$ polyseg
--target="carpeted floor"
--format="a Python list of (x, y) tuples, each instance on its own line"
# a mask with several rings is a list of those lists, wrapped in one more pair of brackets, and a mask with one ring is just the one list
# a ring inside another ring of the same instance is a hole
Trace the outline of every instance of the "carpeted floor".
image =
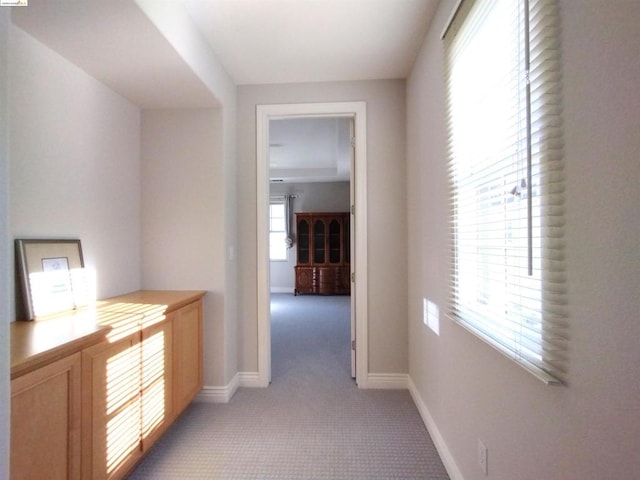
[(423, 479), (436, 480), (449, 478), (408, 391), (359, 390), (350, 376), (349, 297), (295, 296), (275, 293), (272, 297), (272, 385), (266, 389), (239, 388), (229, 404), (194, 403), (158, 443), (133, 472), (129, 479), (177, 480), (182, 479)]

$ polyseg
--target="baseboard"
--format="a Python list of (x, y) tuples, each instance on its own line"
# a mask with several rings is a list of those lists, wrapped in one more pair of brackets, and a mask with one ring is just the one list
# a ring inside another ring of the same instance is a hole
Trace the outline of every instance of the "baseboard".
[(294, 287), (273, 287), (273, 285), (270, 289), (271, 294), (272, 293), (289, 293), (293, 294), (295, 289)]
[(236, 374), (228, 385), (220, 387), (208, 386), (205, 385), (195, 399), (196, 402), (211, 403), (228, 403), (235, 393), (240, 383), (238, 374)]
[(265, 386), (261, 382), (259, 372), (239, 372), (237, 376), (239, 377), (239, 386), (243, 387), (256, 388), (262, 388)]
[[(215, 386), (204, 386), (200, 393), (196, 397), (195, 401), (199, 402), (216, 403), (228, 403), (231, 399), (239, 387), (258, 388), (263, 388), (258, 372), (238, 372), (228, 385), (219, 387)], [(407, 374), (369, 374), (367, 377), (366, 388), (371, 389), (408, 389), (408, 380), (409, 378)]]
[(452, 480), (465, 480), (456, 464), (452, 455), (437, 427), (427, 407), (419, 393), (412, 379), (408, 375), (408, 388), (410, 393), (424, 423), (433, 441), (447, 471)]
[(369, 373), (367, 376), (366, 388), (371, 389), (408, 389), (408, 374), (375, 374)]
[(258, 372), (240, 372), (236, 374), (228, 385), (220, 387), (210, 386), (204, 386), (200, 392), (193, 401), (207, 403), (228, 403), (231, 399), (239, 387), (260, 387)]

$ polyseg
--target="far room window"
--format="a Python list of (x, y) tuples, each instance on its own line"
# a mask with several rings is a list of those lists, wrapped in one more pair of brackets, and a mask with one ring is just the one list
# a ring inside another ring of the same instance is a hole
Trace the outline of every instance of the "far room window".
[(444, 36), (448, 102), (448, 145), (451, 200), (452, 249), (451, 316), (455, 321), (547, 383), (557, 383), (562, 376), (566, 359), (566, 296), (563, 230), (564, 195), (558, 9), (554, 0), (463, 0)]
[(269, 221), (270, 229), (270, 261), (287, 261), (287, 255), (286, 231), (285, 218), (285, 207), (284, 200), (271, 200), (269, 209), (270, 215)]

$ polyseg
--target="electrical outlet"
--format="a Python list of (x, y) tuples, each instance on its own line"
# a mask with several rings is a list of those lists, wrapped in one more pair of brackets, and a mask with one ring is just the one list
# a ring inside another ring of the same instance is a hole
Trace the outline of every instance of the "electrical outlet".
[(488, 474), (488, 452), (486, 447), (481, 440), (478, 440), (478, 462), (481, 469), (485, 476), (489, 475)]

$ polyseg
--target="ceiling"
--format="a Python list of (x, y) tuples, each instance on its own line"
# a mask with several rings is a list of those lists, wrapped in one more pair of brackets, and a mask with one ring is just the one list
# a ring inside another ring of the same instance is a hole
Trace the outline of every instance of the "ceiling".
[(272, 182), (313, 182), (350, 181), (351, 141), (351, 119), (346, 117), (329, 118), (325, 117), (311, 118), (275, 119), (269, 121), (269, 134), (270, 144), (269, 148), (270, 176)]
[(11, 9), (12, 22), (83, 70), (135, 104), (143, 108), (182, 108), (209, 107), (219, 105), (214, 96), (134, 2), (129, 0), (67, 0), (63, 1), (29, 0), (29, 6)]
[[(439, 0), (153, 0), (182, 4), (192, 20), (236, 85), (407, 78)], [(141, 108), (197, 108), (218, 106), (218, 101), (134, 0), (29, 0), (29, 7), (12, 9), (12, 22), (80, 68)], [(271, 126), (272, 176), (287, 181), (346, 181), (349, 177), (350, 151), (343, 119), (307, 119), (303, 121), (283, 120)]]
[[(233, 80), (237, 85), (407, 78), (437, 5), (438, 0), (182, 0), (189, 14)], [(308, 118), (270, 121), (270, 176), (273, 182), (310, 182), (349, 181), (351, 157), (349, 119), (343, 118)]]
[(258, 84), (407, 78), (439, 0), (182, 0), (189, 13), (236, 84)]
[[(439, 0), (155, 0), (181, 3), (233, 80), (237, 85), (407, 78)], [(12, 22), (117, 92), (144, 108), (216, 106), (215, 98), (133, 0), (68, 0), (62, 1), (30, 0), (27, 8), (12, 8)]]

